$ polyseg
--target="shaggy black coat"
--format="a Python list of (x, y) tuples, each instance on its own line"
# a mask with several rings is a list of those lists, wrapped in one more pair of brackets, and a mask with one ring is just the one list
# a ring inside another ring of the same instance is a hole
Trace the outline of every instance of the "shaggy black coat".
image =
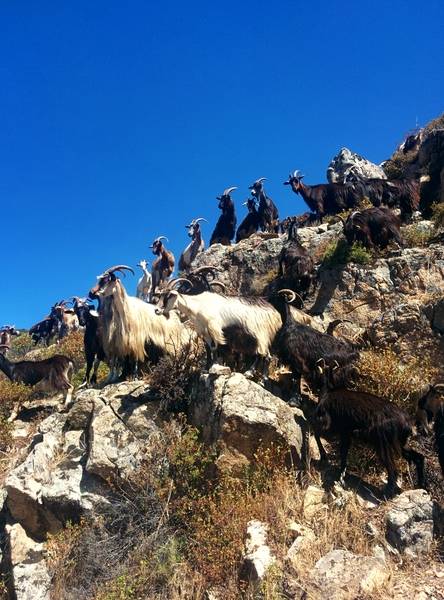
[(400, 233), (400, 228), (401, 222), (398, 216), (393, 213), (390, 209), (374, 207), (354, 212), (346, 219), (344, 226), (344, 234), (347, 240), (350, 245), (355, 242), (359, 242), (364, 246), (371, 249), (376, 247), (382, 249), (386, 248), (391, 241), (396, 241), (400, 246), (404, 246)]

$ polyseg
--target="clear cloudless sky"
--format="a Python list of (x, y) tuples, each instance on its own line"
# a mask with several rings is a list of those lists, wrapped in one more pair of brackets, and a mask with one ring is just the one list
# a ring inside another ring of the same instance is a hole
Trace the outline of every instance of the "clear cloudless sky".
[[(115, 263), (134, 265), (142, 258), (153, 259), (148, 246), (156, 235), (167, 235), (177, 259), (188, 240), (184, 227), (193, 217), (205, 217), (204, 234), (208, 240), (218, 215), (216, 196), (228, 185), (240, 187), (233, 195), (241, 220), (249, 183), (261, 176), (268, 177), (266, 188), (284, 216), (304, 211), (303, 202), (282, 184), (291, 169), (303, 169), (308, 183), (324, 182), (326, 168), (333, 155), (344, 145), (378, 163), (389, 156), (408, 131), (444, 111), (444, 4), (443, 0), (279, 1), (254, 0), (214, 2), (172, 0), (165, 2), (100, 0), (68, 2), (22, 0), (0, 3), (0, 186), (2, 267), (0, 297), (0, 322), (27, 327), (47, 314), (49, 307), (60, 298), (86, 294), (98, 274)], [(136, 278), (128, 276), (124, 284), (134, 294)]]

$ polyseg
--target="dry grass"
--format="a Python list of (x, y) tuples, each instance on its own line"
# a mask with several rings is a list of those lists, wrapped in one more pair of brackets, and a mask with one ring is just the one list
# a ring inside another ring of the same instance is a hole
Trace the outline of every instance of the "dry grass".
[(375, 350), (371, 349), (362, 352), (358, 363), (359, 377), (356, 383), (356, 388), (383, 397), (396, 403), (412, 414), (416, 413), (416, 403), (418, 399), (418, 393), (425, 385), (435, 379), (439, 371), (431, 356), (411, 357), (407, 360), (401, 361), (398, 354), (389, 349), (381, 349)]

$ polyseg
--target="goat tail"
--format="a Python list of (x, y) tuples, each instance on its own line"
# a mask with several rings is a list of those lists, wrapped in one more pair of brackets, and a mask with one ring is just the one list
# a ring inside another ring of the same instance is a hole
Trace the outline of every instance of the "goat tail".
[(444, 406), (441, 407), (436, 416), (434, 425), (435, 443), (437, 451), (439, 461), (441, 470), (444, 477)]

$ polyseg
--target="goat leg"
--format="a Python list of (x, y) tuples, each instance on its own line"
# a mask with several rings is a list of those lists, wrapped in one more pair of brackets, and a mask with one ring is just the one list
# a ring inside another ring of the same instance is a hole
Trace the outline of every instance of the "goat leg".
[(321, 462), (328, 462), (328, 457), (326, 452), (322, 444), (320, 437), (318, 433), (314, 432), (315, 439), (317, 443), (320, 454), (320, 458)]
[(424, 464), (424, 456), (418, 452), (408, 447), (404, 447), (401, 451), (403, 457), (410, 463), (408, 464), (414, 463), (415, 465), (417, 476), (417, 482), (418, 488), (425, 489), (426, 487), (425, 475)]
[(341, 485), (343, 485), (347, 466), (347, 458), (351, 443), (351, 437), (347, 434), (343, 434), (340, 439), (340, 472), (339, 481)]

